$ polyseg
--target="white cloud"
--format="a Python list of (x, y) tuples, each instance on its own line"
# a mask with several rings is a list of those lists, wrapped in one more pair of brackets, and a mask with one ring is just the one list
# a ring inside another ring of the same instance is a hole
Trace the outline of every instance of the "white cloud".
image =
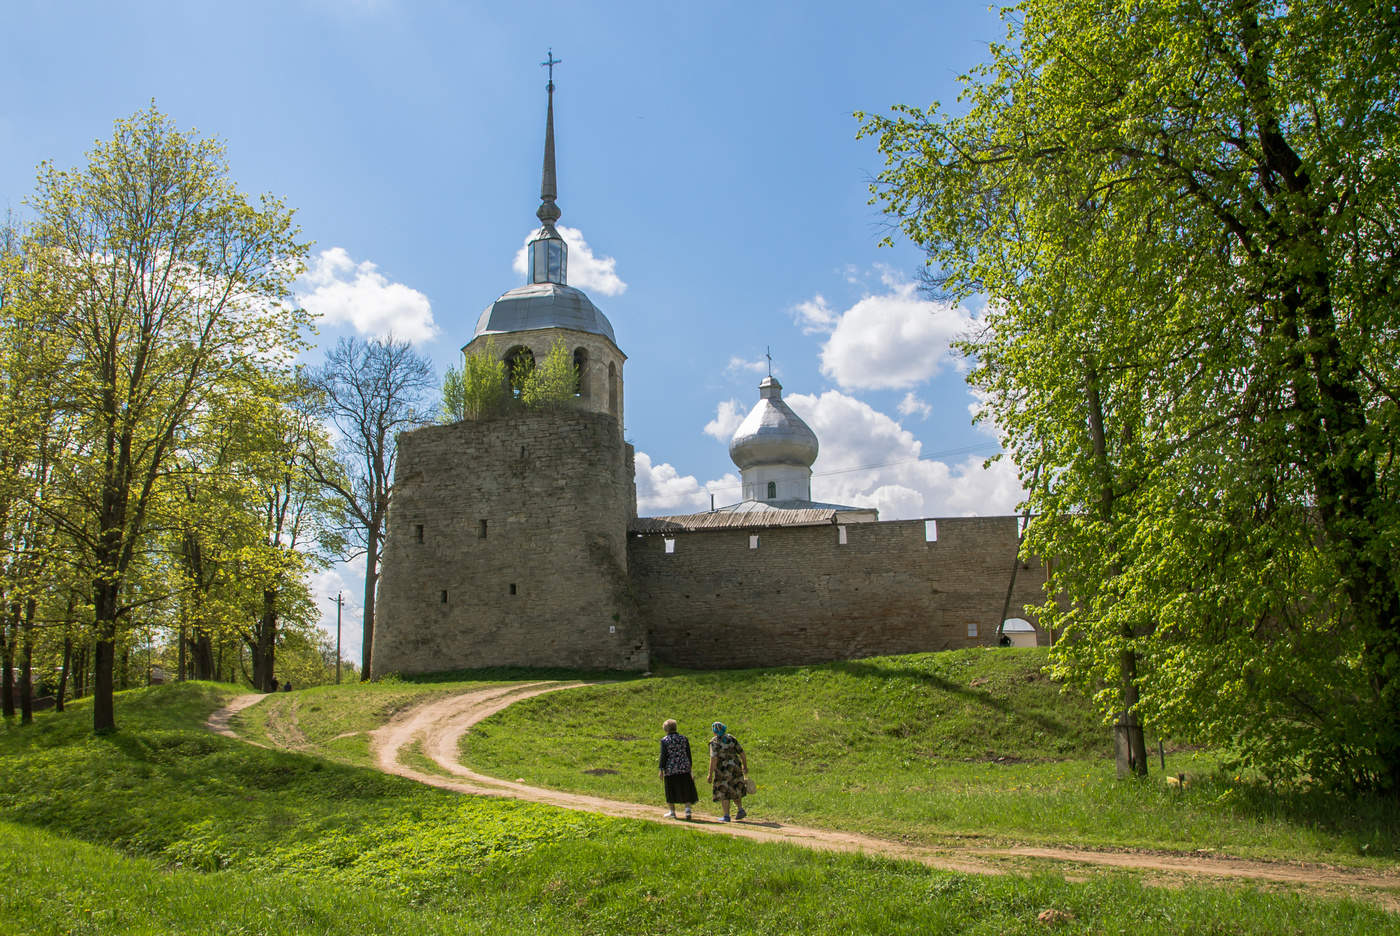
[(747, 373), (762, 374), (766, 373), (769, 365), (766, 357), (750, 361), (737, 356), (732, 356), (726, 368), (726, 373), (737, 374)]
[(651, 458), (645, 452), (637, 451), (635, 458), (638, 515), (643, 516), (656, 516), (692, 513), (708, 510), (711, 505), (711, 491), (715, 494), (715, 504), (723, 506), (738, 500), (737, 493), (741, 486), (740, 478), (732, 472), (717, 480), (701, 483), (692, 475), (680, 475), (670, 463), (653, 464)]
[(703, 432), (722, 442), (728, 443), (747, 414), (747, 410), (737, 399), (731, 399), (718, 404), (715, 418), (705, 425)]
[(975, 319), (967, 308), (918, 298), (916, 283), (901, 281), (887, 271), (881, 275), (888, 292), (866, 296), (840, 315), (832, 312), (821, 295), (796, 307), (797, 319), (807, 333), (824, 332), (830, 333), (821, 353), (821, 372), (846, 389), (907, 389), (937, 375), (945, 366), (961, 368), (961, 358), (949, 348), (950, 342), (964, 333)]
[[(610, 296), (619, 295), (627, 289), (627, 284), (616, 274), (616, 259), (612, 257), (595, 256), (580, 229), (558, 224), (556, 228), (568, 246), (567, 271), (567, 283), (578, 288)], [(535, 234), (531, 231), (514, 257), (513, 269), (522, 276), (528, 273), (527, 246)]]
[(916, 396), (913, 391), (906, 393), (898, 405), (898, 412), (903, 416), (919, 415), (921, 419), (926, 419), (932, 412), (932, 405)]
[(798, 304), (792, 310), (796, 321), (802, 328), (804, 334), (829, 333), (834, 329), (839, 319), (838, 315), (832, 311), (824, 297), (818, 293), (811, 299)]
[(417, 343), (429, 340), (438, 333), (428, 298), (421, 292), (403, 284), (389, 281), (372, 261), (355, 262), (344, 248), (334, 247), (316, 254), (295, 286), (298, 301), (309, 311), (330, 325), (349, 324), (363, 335), (382, 336), (389, 334)]
[(958, 461), (923, 458), (923, 444), (897, 421), (854, 398), (833, 389), (818, 396), (798, 394), (785, 399), (816, 433), (820, 443), (819, 458), (813, 467), (812, 496), (817, 501), (879, 508), (881, 519), (890, 520), (924, 517), (1010, 514), (1023, 496), (1013, 465), (1005, 458), (983, 468), (984, 456), (958, 454)]

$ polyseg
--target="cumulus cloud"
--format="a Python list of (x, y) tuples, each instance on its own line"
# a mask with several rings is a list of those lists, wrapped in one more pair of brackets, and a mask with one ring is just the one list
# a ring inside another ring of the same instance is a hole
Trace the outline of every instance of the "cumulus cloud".
[(393, 335), (416, 343), (432, 339), (438, 332), (428, 298), (421, 292), (401, 283), (390, 282), (370, 260), (355, 262), (344, 248), (334, 247), (315, 255), (295, 286), (296, 297), (305, 309), (321, 317), (322, 322), (333, 325), (348, 324), (361, 334), (375, 336)]
[(831, 310), (825, 298), (818, 293), (811, 299), (798, 304), (793, 309), (794, 317), (804, 334), (829, 333), (833, 330), (839, 320), (839, 316)]
[(886, 272), (882, 277), (886, 292), (864, 297), (844, 312), (835, 313), (820, 295), (794, 308), (798, 323), (806, 333), (825, 333), (829, 335), (821, 351), (821, 372), (846, 389), (907, 389), (933, 377), (946, 367), (961, 368), (961, 358), (950, 349), (950, 343), (968, 330), (973, 321), (972, 313), (964, 307), (925, 300), (917, 296), (917, 286)]
[[(923, 443), (895, 419), (854, 398), (833, 389), (818, 396), (798, 394), (786, 398), (790, 406), (815, 430), (820, 442), (820, 454), (813, 467), (812, 496), (818, 501), (879, 508), (882, 520), (973, 515), (1001, 515), (1012, 513), (1023, 495), (1013, 464), (1004, 458), (984, 468), (984, 454), (961, 451), (939, 458), (924, 458)], [(996, 449), (988, 444), (985, 455)]]
[(906, 393), (898, 405), (898, 411), (901, 416), (909, 417), (916, 414), (925, 420), (932, 412), (932, 405), (921, 399), (911, 391)]
[[(580, 230), (564, 225), (557, 225), (556, 229), (566, 242), (568, 248), (567, 269), (567, 280), (569, 284), (583, 290), (595, 292), (610, 296), (618, 295), (626, 290), (627, 284), (616, 274), (616, 259), (612, 257), (596, 256)], [(515, 255), (513, 269), (524, 277), (528, 272), (527, 247), (536, 232), (530, 232)]]
[(761, 374), (767, 373), (768, 363), (766, 357), (750, 361), (737, 356), (732, 356), (726, 368), (727, 372), (733, 374), (744, 374), (748, 373)]
[(718, 404), (715, 418), (705, 425), (703, 432), (727, 444), (747, 414), (747, 409), (737, 400), (732, 398)]
[(732, 494), (742, 486), (737, 474), (729, 473), (717, 480), (701, 483), (692, 475), (682, 475), (669, 463), (654, 464), (647, 453), (639, 451), (635, 453), (635, 476), (637, 491), (638, 512), (640, 516), (655, 516), (692, 513), (709, 510), (711, 503), (710, 492), (716, 493), (716, 504), (723, 506), (738, 499)]

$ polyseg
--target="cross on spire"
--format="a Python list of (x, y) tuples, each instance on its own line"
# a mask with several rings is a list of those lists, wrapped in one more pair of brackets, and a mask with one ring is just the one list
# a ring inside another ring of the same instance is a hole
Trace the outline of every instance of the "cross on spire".
[(541, 67), (546, 67), (549, 69), (548, 80), (548, 90), (553, 91), (553, 86), (552, 75), (554, 66), (563, 62), (560, 60), (553, 59), (552, 51), (551, 47), (547, 54), (547, 61), (540, 63)]
[(767, 346), (765, 357), (767, 358), (768, 366), (768, 376), (772, 377), (772, 363), (771, 346)]

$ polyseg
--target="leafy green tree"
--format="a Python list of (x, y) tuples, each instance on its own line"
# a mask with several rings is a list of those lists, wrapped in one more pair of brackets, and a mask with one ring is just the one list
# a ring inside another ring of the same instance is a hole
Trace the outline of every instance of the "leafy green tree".
[(1061, 671), (1095, 688), (1104, 712), (1130, 712), (1177, 736), (1230, 745), (1267, 773), (1400, 791), (1400, 503), (1394, 452), (1400, 431), (1400, 235), (1400, 16), (1393, 6), (1360, 0), (1282, 2), (1223, 0), (1113, 4), (1088, 0), (1028, 0), (1004, 12), (1009, 38), (965, 79), (960, 114), (900, 107), (890, 116), (859, 116), (888, 159), (872, 190), (910, 238), (928, 250), (930, 286), (954, 297), (985, 294), (988, 309), (964, 349), (977, 360), (971, 375), (1020, 470), (1035, 515), (1025, 548), (1052, 557), (1051, 600), (1039, 612), (1065, 635), (1054, 651)]
[(546, 355), (531, 366), (518, 366), (519, 372), (513, 376), (513, 381), (519, 388), (519, 401), (528, 408), (568, 405), (574, 402), (578, 378), (577, 370), (571, 354), (562, 339), (556, 338)]
[(441, 411), (442, 418), (448, 422), (482, 418), (502, 412), (510, 398), (504, 362), (500, 359), (493, 339), (488, 338), (481, 347), (464, 355), (462, 369), (449, 368), (443, 380)]
[(56, 500), (45, 508), (92, 574), (90, 604), (95, 637), (93, 676), (95, 730), (115, 730), (113, 696), (116, 653), (134, 609), (149, 601), (131, 588), (141, 554), (150, 548), (153, 521), (184, 437), (218, 394), (230, 394), (251, 376), (289, 367), (291, 356), (301, 347), (309, 316), (288, 302), (290, 284), (306, 251), (283, 203), (269, 195), (251, 202), (231, 183), (221, 144), (178, 129), (153, 107), (117, 124), (112, 139), (96, 144), (84, 169), (62, 170), (46, 164), (40, 172), (16, 315), (18, 327), (48, 335), (56, 352), (44, 361), (43, 381), (80, 422), (88, 447), (56, 462), (53, 479)]
[(334, 458), (322, 456), (314, 450), (307, 454), (308, 471), (341, 503), (350, 522), (344, 532), (365, 558), (364, 606), (362, 624), (362, 679), (371, 678), (376, 588), (386, 519), (391, 500), (397, 433), (429, 423), (431, 416), (425, 404), (434, 384), (431, 363), (407, 342), (390, 337), (369, 339), (343, 338), (327, 355), (324, 364), (306, 375), (310, 388), (319, 395), (319, 414), (333, 425), (337, 433)]

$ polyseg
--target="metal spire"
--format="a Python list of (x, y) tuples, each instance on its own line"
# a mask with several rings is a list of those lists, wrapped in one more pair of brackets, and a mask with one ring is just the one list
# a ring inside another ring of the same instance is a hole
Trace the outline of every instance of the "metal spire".
[(550, 48), (546, 61), (539, 64), (549, 69), (549, 79), (547, 84), (548, 100), (544, 158), (540, 196), (541, 202), (536, 214), (542, 226), (529, 243), (530, 284), (552, 283), (562, 285), (567, 283), (567, 245), (554, 226), (562, 214), (556, 203), (557, 193), (554, 134), (553, 101), (554, 84), (552, 78), (553, 67), (562, 61), (554, 58)]
[(548, 53), (546, 61), (539, 64), (549, 69), (549, 79), (547, 84), (548, 102), (544, 158), (540, 196), (541, 204), (536, 214), (546, 229), (552, 233), (554, 224), (562, 214), (555, 203), (557, 196), (557, 183), (555, 161), (554, 129), (552, 96), (554, 91), (554, 84), (552, 78), (553, 67), (563, 61), (552, 58), (552, 47)]

